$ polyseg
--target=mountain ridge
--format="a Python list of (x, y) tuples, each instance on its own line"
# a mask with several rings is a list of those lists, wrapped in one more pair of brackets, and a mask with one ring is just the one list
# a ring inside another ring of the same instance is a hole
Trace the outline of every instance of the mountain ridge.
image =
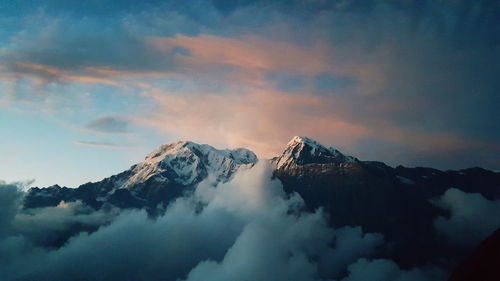
[[(212, 176), (214, 183), (229, 181), (239, 169), (250, 168), (258, 161), (256, 154), (246, 148), (228, 149), (217, 149), (209, 145), (196, 143), (189, 141), (179, 141), (163, 144), (146, 156), (143, 161), (122, 172), (96, 182), (85, 183), (76, 188), (63, 187), (56, 185), (44, 188), (34, 187), (30, 188), (24, 202), (24, 208), (33, 208), (58, 205), (62, 201), (71, 201), (80, 200), (94, 208), (100, 208), (107, 203), (124, 208), (153, 208), (160, 203), (165, 204), (189, 191), (198, 183)], [(492, 182), (499, 182), (500, 173), (480, 168), (472, 168), (455, 171), (451, 170), (443, 171), (437, 169), (420, 167), (412, 168), (400, 166), (394, 168), (378, 161), (363, 161), (351, 156), (345, 155), (335, 148), (327, 147), (308, 137), (296, 136), (289, 141), (280, 155), (269, 160), (275, 168), (274, 175), (284, 183), (284, 189), (293, 192), (304, 188), (288, 188), (288, 185), (302, 185), (307, 186), (327, 184), (334, 186), (324, 191), (336, 190), (344, 186), (360, 186), (377, 184), (385, 186), (411, 186), (419, 188), (430, 196), (438, 196), (450, 187), (455, 186), (467, 192), (478, 192), (487, 198), (500, 198), (500, 189), (490, 188)], [(320, 193), (317, 187), (313, 194)], [(293, 184), (286, 182), (293, 178)], [(487, 183), (476, 187), (477, 183)], [(298, 193), (307, 198), (307, 194)]]
[(193, 186), (210, 176), (214, 177), (215, 182), (228, 182), (239, 169), (252, 167), (258, 160), (256, 155), (251, 151), (245, 148), (227, 149), (217, 149), (209, 145), (196, 143), (188, 141), (180, 141), (163, 144), (145, 157), (144, 161), (131, 166), (129, 169), (96, 182), (90, 182), (83, 184), (76, 188), (61, 187), (57, 185), (44, 188), (33, 187), (29, 191), (25, 201), (25, 207), (32, 208), (57, 205), (62, 201), (71, 201), (80, 200), (95, 208), (100, 208), (103, 204), (108, 203), (122, 207), (131, 207), (135, 208), (152, 207), (159, 203), (166, 203), (193, 188)]

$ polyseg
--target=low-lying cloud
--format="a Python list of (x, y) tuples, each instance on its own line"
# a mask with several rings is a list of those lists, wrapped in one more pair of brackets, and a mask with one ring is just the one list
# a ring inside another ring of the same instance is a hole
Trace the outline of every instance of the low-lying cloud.
[[(373, 257), (384, 241), (382, 234), (364, 233), (360, 227), (346, 227), (335, 229), (329, 227), (321, 208), (312, 213), (304, 212), (304, 202), (297, 194), (285, 195), (279, 180), (271, 180), (272, 169), (260, 161), (254, 168), (238, 173), (232, 181), (215, 186), (208, 180), (200, 184), (191, 195), (176, 200), (167, 207), (164, 214), (154, 220), (143, 211), (120, 211), (109, 207), (91, 212), (79, 202), (63, 203), (56, 207), (26, 210), (21, 210), (22, 194), (13, 184), (0, 187), (0, 199), (11, 204), (2, 204), (2, 230), (9, 230), (0, 237), (0, 270), (6, 280), (190, 280), (323, 280), (342, 277), (348, 272), (353, 279), (358, 274), (360, 259)], [(70, 234), (71, 238), (61, 245), (54, 247), (45, 246), (36, 234), (55, 235), (69, 228), (76, 222), (95, 228)]]
[(15, 215), (17, 214), (22, 194), (18, 188), (18, 186), (14, 184), (8, 184), (4, 182), (0, 182), (0, 238), (4, 237), (11, 234), (12, 229), (12, 225), (14, 221)]
[(440, 197), (431, 201), (435, 205), (445, 210), (449, 211), (449, 217), (437, 217), (434, 224), (437, 231), (446, 236), (451, 243), (475, 246), (500, 227), (500, 200), (489, 200), (478, 193), (467, 193), (455, 188), (450, 188)]
[(73, 236), (82, 231), (93, 231), (101, 226), (112, 222), (119, 213), (118, 209), (110, 206), (100, 211), (97, 211), (85, 205), (81, 201), (69, 202), (67, 203), (63, 201), (55, 207), (46, 207), (19, 211), (14, 218), (14, 226), (15, 232), (21, 234), (38, 245), (45, 246), (59, 246), (64, 243), (68, 237)]
[(444, 272), (438, 268), (432, 267), (422, 268), (416, 268), (408, 270), (403, 270), (393, 261), (385, 259), (379, 259), (371, 260), (362, 258), (349, 266), (348, 269), (349, 273), (347, 277), (344, 278), (340, 281), (422, 281), (445, 280), (446, 276)]

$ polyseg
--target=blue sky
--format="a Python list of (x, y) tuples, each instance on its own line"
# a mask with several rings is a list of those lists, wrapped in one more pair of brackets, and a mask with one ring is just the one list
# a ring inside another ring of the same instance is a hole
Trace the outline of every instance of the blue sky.
[(0, 2), (0, 155), (4, 156), (0, 164), (0, 179), (10, 181), (36, 179), (34, 185), (44, 186), (54, 184), (75, 186), (88, 181), (94, 181), (126, 169), (162, 143), (184, 139), (211, 144), (217, 147), (248, 147), (262, 157), (270, 157), (279, 153), (288, 140), (295, 135), (306, 135), (360, 158), (382, 160), (392, 165), (431, 166), (444, 169), (477, 166), (500, 170), (499, 80), (500, 66), (500, 4), (496, 1), (354, 1), (130, 1), (20, 1)]

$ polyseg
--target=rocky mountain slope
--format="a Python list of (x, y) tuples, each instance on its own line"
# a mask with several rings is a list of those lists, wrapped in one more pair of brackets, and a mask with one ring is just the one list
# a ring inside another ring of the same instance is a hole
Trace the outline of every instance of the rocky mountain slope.
[(448, 281), (467, 281), (471, 280), (480, 281), (494, 281), (500, 279), (500, 228), (482, 242), (478, 248), (473, 251), (471, 255), (466, 258), (453, 272)]
[(433, 204), (431, 199), (439, 196), (452, 187), (468, 192), (480, 193), (487, 198), (494, 199), (500, 198), (500, 174), (479, 168), (474, 168), (458, 171), (442, 171), (430, 168), (408, 168), (400, 166), (393, 168), (380, 162), (362, 161), (350, 156), (346, 156), (334, 149), (325, 147), (310, 139), (303, 137), (295, 137), (288, 144), (282, 155), (271, 160), (276, 164), (275, 176), (281, 180), (286, 191), (299, 193), (309, 209), (324, 208), (329, 215), (332, 226), (361, 225), (366, 231), (383, 233), (388, 241), (392, 241), (393, 247), (385, 249), (385, 255), (399, 261), (403, 266), (436, 262), (445, 259), (463, 256), (469, 250), (449, 245), (436, 233), (433, 223), (436, 216), (446, 216), (447, 213)]
[(214, 182), (227, 182), (240, 169), (249, 168), (258, 161), (255, 154), (249, 150), (241, 148), (233, 150), (219, 150), (204, 144), (198, 144), (187, 141), (182, 141), (162, 145), (146, 157), (144, 161), (133, 166), (126, 171), (94, 183), (87, 183), (75, 188), (61, 187), (57, 185), (45, 188), (34, 188), (30, 189), (24, 204), (25, 208), (31, 208), (57, 205), (62, 201), (69, 202), (79, 200), (95, 208), (99, 208), (106, 203), (122, 208), (131, 208), (154, 207), (160, 203), (167, 203), (191, 189), (198, 183), (210, 176)]

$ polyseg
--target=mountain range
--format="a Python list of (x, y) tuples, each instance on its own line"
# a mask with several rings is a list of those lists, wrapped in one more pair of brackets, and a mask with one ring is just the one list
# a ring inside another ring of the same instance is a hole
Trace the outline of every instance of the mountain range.
[[(144, 209), (153, 217), (161, 213), (159, 206), (166, 206), (175, 199), (190, 193), (202, 180), (214, 185), (228, 182), (240, 171), (250, 169), (259, 161), (268, 161), (273, 169), (273, 177), (279, 180), (287, 194), (297, 193), (304, 200), (306, 209), (312, 211), (322, 209), (328, 217), (329, 225), (336, 228), (346, 226), (361, 226), (364, 231), (382, 233), (389, 243), (379, 249), (378, 257), (393, 259), (403, 268), (436, 264), (450, 271), (470, 255), (477, 244), (454, 244), (447, 241), (448, 237), (436, 231), (436, 217), (451, 217), (450, 211), (440, 205), (437, 199), (451, 189), (460, 192), (479, 194), (489, 200), (500, 200), (500, 173), (480, 168), (444, 171), (430, 168), (391, 167), (381, 162), (360, 160), (306, 137), (294, 137), (286, 146), (281, 155), (267, 160), (259, 160), (253, 152), (245, 148), (220, 150), (208, 145), (185, 141), (164, 144), (147, 156), (143, 162), (133, 165), (130, 169), (96, 182), (86, 183), (76, 188), (63, 187), (56, 185), (44, 188), (32, 187), (24, 199), (24, 208), (29, 209), (59, 205), (63, 202), (81, 201), (84, 205), (96, 209), (115, 207), (122, 209)], [(45, 242), (57, 246), (65, 242), (73, 233), (68, 233), (67, 238)], [(455, 233), (459, 236), (467, 234)]]

